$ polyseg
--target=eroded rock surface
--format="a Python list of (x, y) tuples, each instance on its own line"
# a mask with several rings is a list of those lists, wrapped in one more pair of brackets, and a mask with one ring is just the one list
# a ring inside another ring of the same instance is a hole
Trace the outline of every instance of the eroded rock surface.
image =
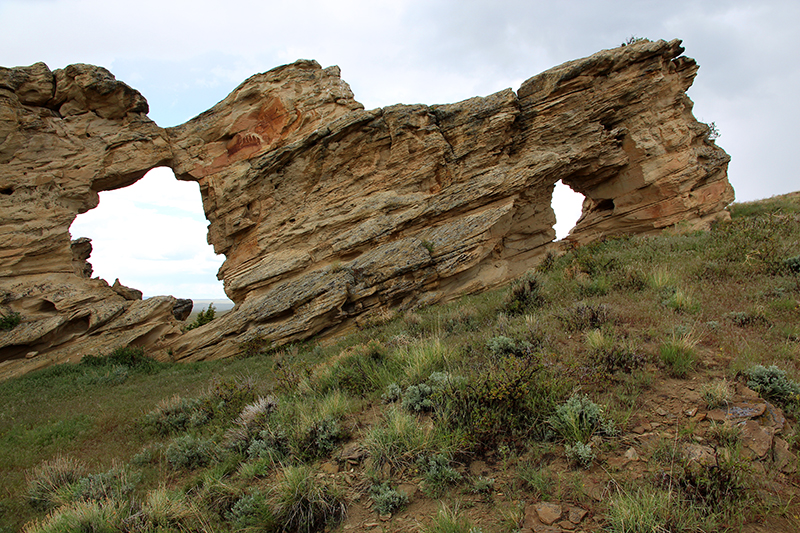
[[(699, 68), (676, 41), (639, 42), (561, 65), (526, 81), (515, 94), (511, 89), (450, 105), (400, 105), (365, 111), (334, 67), (323, 69), (314, 61), (301, 61), (249, 78), (218, 105), (179, 127), (162, 130), (147, 119), (144, 99), (101, 68), (76, 65), (47, 76), (43, 65), (0, 71), (0, 86), (4, 100), (0, 127), (0, 156), (4, 169), (0, 200), (17, 206), (10, 217), (4, 208), (0, 287), (18, 287), (5, 304), (20, 308), (28, 276), (53, 274), (77, 279), (67, 228), (76, 214), (96, 205), (96, 192), (128, 185), (156, 165), (171, 166), (179, 179), (199, 182), (209, 226), (209, 242), (227, 258), (219, 273), (236, 307), (225, 316), (181, 336), (165, 330), (157, 337), (137, 340), (169, 345), (175, 357), (193, 360), (234, 355), (240, 343), (262, 337), (280, 343), (341, 330), (372, 313), (442, 301), (507, 282), (534, 266), (555, 236), (551, 199), (555, 183), (560, 180), (586, 196), (582, 216), (570, 239), (582, 243), (616, 233), (654, 233), (680, 222), (699, 228), (727, 215), (722, 209), (734, 199), (726, 174), (729, 157), (708, 138), (708, 127), (695, 121), (686, 92)], [(44, 204), (58, 205), (53, 214), (42, 218)], [(98, 280), (79, 280), (70, 286), (78, 287)]]
[(125, 344), (144, 344), (156, 349), (181, 331), (172, 315), (173, 297), (162, 297), (145, 301), (131, 301), (118, 294), (102, 280), (91, 278), (91, 266), (87, 261), (92, 248), (89, 239), (70, 240), (69, 228), (76, 216), (98, 205), (98, 192), (131, 185), (152, 168), (167, 163), (172, 155), (165, 131), (147, 118), (148, 105), (142, 96), (102, 68), (88, 65), (74, 65), (52, 72), (41, 62), (30, 67), (10, 69), (0, 68), (0, 232), (0, 310), (20, 312), (24, 321), (10, 332), (0, 333), (0, 374), (7, 376), (66, 360), (78, 361), (85, 354), (98, 355)]

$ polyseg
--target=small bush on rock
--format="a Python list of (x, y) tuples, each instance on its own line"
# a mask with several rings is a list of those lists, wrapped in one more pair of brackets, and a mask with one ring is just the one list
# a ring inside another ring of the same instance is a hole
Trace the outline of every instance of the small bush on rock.
[(748, 387), (754, 390), (767, 400), (775, 401), (781, 404), (797, 403), (800, 402), (800, 384), (788, 378), (785, 371), (773, 365), (768, 367), (760, 365), (756, 365), (745, 371), (748, 378)]

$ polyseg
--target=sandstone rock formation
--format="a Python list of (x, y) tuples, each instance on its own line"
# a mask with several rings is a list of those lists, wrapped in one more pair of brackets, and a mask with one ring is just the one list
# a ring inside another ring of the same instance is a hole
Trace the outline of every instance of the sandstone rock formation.
[(7, 375), (65, 360), (78, 360), (85, 354), (103, 354), (118, 346), (133, 343), (156, 347), (180, 333), (179, 323), (172, 317), (173, 297), (131, 301), (119, 295), (101, 279), (89, 279), (91, 267), (86, 261), (92, 249), (88, 239), (70, 240), (69, 228), (76, 216), (98, 205), (98, 192), (131, 185), (153, 167), (169, 162), (172, 152), (165, 132), (146, 117), (148, 106), (143, 97), (102, 68), (77, 64), (52, 73), (42, 62), (29, 67), (0, 70), (0, 264), (0, 309), (20, 312), (24, 321), (10, 332), (0, 333), (0, 373)]
[[(249, 78), (217, 106), (180, 126), (162, 130), (147, 119), (144, 99), (101, 68), (77, 65), (50, 74), (44, 65), (0, 71), (0, 122), (1, 202), (0, 287), (7, 295), (2, 302), (26, 316), (27, 324), (85, 313), (67, 351), (57, 331), (51, 347), (40, 346), (61, 361), (102, 328), (91, 308), (114, 299), (100, 295), (102, 281), (79, 278), (81, 260), (73, 260), (67, 228), (76, 214), (96, 205), (98, 192), (128, 185), (155, 166), (170, 165), (180, 180), (198, 181), (209, 226), (209, 242), (227, 258), (219, 274), (236, 306), (230, 313), (184, 335), (177, 333), (170, 300), (146, 317), (125, 327), (150, 332), (119, 337), (119, 343), (136, 342), (191, 360), (233, 355), (241, 342), (259, 338), (282, 342), (335, 332), (372, 313), (441, 301), (501, 284), (532, 268), (554, 238), (551, 192), (559, 179), (586, 197), (582, 215), (569, 239), (581, 243), (616, 233), (653, 233), (682, 221), (700, 228), (723, 216), (734, 195), (725, 175), (729, 157), (708, 138), (708, 126), (696, 122), (686, 92), (699, 68), (676, 41), (639, 42), (561, 65), (527, 80), (516, 93), (510, 90), (449, 105), (399, 105), (367, 111), (356, 100), (335, 66), (323, 70), (315, 61), (301, 61)], [(23, 357), (26, 345), (0, 338), (0, 360)], [(121, 318), (145, 302), (125, 301)], [(61, 290), (73, 295), (66, 305), (51, 296)], [(78, 294), (98, 295), (82, 301)]]

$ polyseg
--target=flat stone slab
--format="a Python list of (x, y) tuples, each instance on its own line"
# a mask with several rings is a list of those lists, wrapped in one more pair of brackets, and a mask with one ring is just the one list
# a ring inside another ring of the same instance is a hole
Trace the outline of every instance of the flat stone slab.
[(762, 400), (760, 401), (755, 400), (753, 401), (734, 403), (724, 407), (707, 412), (707, 419), (717, 422), (722, 422), (728, 420), (740, 420), (757, 418), (761, 416), (765, 413), (767, 406), (766, 402)]

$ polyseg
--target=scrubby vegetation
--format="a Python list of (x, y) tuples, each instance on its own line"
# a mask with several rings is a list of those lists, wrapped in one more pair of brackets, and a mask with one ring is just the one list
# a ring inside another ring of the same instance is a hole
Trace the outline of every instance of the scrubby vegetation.
[(795, 426), (800, 406), (800, 202), (796, 195), (731, 207), (733, 218), (707, 232), (667, 231), (655, 237), (618, 237), (546, 256), (540, 267), (506, 288), (439, 306), (404, 311), (333, 342), (275, 347), (260, 341), (243, 346), (241, 358), (225, 361), (169, 365), (151, 360), (141, 348), (124, 347), (104, 356), (85, 356), (80, 364), (50, 367), (0, 384), (0, 532), (91, 531), (393, 531), (512, 532), (542, 521), (536, 507), (547, 502), (559, 521), (587, 531), (724, 531), (762, 522), (772, 531), (797, 531), (800, 497)]

